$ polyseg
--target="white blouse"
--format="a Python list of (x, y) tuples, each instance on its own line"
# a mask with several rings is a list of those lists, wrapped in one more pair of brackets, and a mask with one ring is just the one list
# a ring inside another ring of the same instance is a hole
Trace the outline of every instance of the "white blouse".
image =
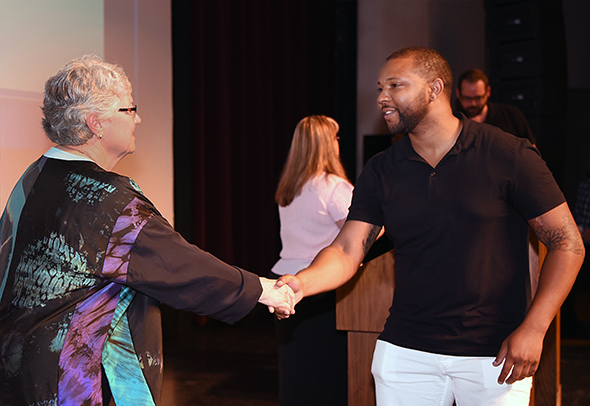
[(321, 174), (311, 179), (304, 185), (300, 194), (286, 207), (279, 206), (280, 226), (280, 232), (282, 247), (280, 254), (280, 260), (272, 267), (272, 272), (279, 275), (290, 274), (295, 274), (309, 265), (317, 253), (332, 242), (340, 230), (336, 222), (346, 219), (352, 196), (353, 186), (346, 180), (334, 175)]

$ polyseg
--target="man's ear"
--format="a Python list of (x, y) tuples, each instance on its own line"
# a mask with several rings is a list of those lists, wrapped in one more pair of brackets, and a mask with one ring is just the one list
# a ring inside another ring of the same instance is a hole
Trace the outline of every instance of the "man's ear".
[(433, 101), (442, 95), (444, 88), (444, 84), (442, 80), (443, 79), (438, 78), (436, 79), (430, 83), (430, 100)]
[(94, 134), (98, 136), (102, 133), (102, 124), (98, 117), (98, 113), (89, 113), (86, 117), (86, 123), (87, 125)]

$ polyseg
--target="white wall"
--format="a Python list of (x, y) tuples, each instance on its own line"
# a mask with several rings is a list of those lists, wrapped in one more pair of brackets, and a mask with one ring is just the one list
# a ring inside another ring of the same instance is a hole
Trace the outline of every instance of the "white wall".
[(68, 60), (86, 53), (94, 53), (103, 56), (103, 1), (57, 0), (0, 0), (0, 88), (42, 93), (44, 81)]
[(139, 184), (145, 194), (169, 221), (174, 225), (173, 188), (173, 148), (172, 75), (171, 0), (152, 0), (148, 1), (132, 0), (105, 0), (105, 60), (123, 65), (133, 86), (134, 96), (142, 122), (136, 129), (136, 152), (122, 159), (114, 169), (116, 172), (130, 176)]
[(51, 75), (66, 61), (82, 54), (91, 52), (103, 55), (103, 12), (102, 1), (56, 0), (50, 2), (41, 0), (0, 0), (0, 207), (4, 207), (10, 191), (26, 167), (43, 153), (52, 145), (41, 130), (41, 108), (44, 81)]
[(134, 86), (134, 97), (144, 122), (136, 129), (137, 153), (123, 159), (113, 170), (133, 177), (166, 218), (173, 223), (172, 102), (171, 17), (170, 0), (152, 0), (148, 3), (137, 0), (116, 1), (110, 0), (0, 0), (0, 207), (4, 207), (10, 191), (24, 169), (51, 146), (41, 129), (41, 110), (43, 85), (45, 80), (69, 60), (88, 53), (95, 53), (110, 62), (120, 63), (124, 67)]

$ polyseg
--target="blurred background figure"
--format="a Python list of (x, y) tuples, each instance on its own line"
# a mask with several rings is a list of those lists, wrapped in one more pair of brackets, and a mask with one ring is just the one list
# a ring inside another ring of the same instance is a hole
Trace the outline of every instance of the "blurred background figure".
[[(586, 256), (575, 283), (562, 308), (562, 334), (569, 338), (576, 339), (590, 339), (590, 258)], [(590, 246), (590, 173), (589, 176), (578, 185), (573, 213), (577, 225), (579, 229), (587, 251)]]
[(517, 107), (506, 104), (490, 102), (491, 89), (488, 78), (483, 71), (476, 69), (471, 69), (462, 73), (459, 77), (456, 90), (456, 100), (455, 109), (465, 114), (468, 118), (481, 123), (487, 123), (495, 126), (515, 136), (529, 139), (533, 145), (537, 143), (524, 114)]
[(142, 121), (134, 104), (131, 85), (122, 68), (105, 62), (95, 56), (86, 56), (68, 63), (45, 83), (43, 128), (50, 140), (57, 144), (28, 168), (13, 190), (0, 223), (0, 405), (107, 405), (113, 400), (118, 405), (160, 404), (163, 364), (160, 303), (182, 310), (211, 316), (228, 323), (236, 322), (252, 310), (258, 301), (269, 306), (290, 306), (290, 295), (273, 287), (275, 282), (229, 265), (185, 241), (169, 224), (130, 178), (110, 172), (118, 161), (135, 150), (135, 127)]
[(581, 182), (578, 187), (576, 196), (576, 200), (573, 214), (585, 244), (590, 244), (590, 176)]
[[(290, 149), (275, 196), (279, 209), (282, 248), (279, 261), (272, 268), (271, 277), (276, 278), (285, 274), (295, 274), (309, 265), (317, 253), (333, 241), (346, 219), (352, 196), (353, 187), (346, 175), (340, 160), (338, 136), (339, 124), (331, 118), (319, 114), (302, 119), (296, 127)], [(279, 394), (281, 406), (294, 405), (347, 405), (347, 341), (345, 332), (336, 330), (335, 295), (333, 291), (303, 299), (298, 305), (296, 314), (285, 320), (276, 322), (279, 363)]]

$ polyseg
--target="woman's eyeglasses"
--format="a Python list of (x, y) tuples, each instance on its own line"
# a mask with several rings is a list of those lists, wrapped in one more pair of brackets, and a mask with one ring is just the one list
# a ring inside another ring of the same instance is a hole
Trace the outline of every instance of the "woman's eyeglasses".
[(134, 107), (120, 108), (117, 110), (120, 112), (132, 113), (132, 117), (135, 118), (137, 113), (137, 105), (132, 106)]

